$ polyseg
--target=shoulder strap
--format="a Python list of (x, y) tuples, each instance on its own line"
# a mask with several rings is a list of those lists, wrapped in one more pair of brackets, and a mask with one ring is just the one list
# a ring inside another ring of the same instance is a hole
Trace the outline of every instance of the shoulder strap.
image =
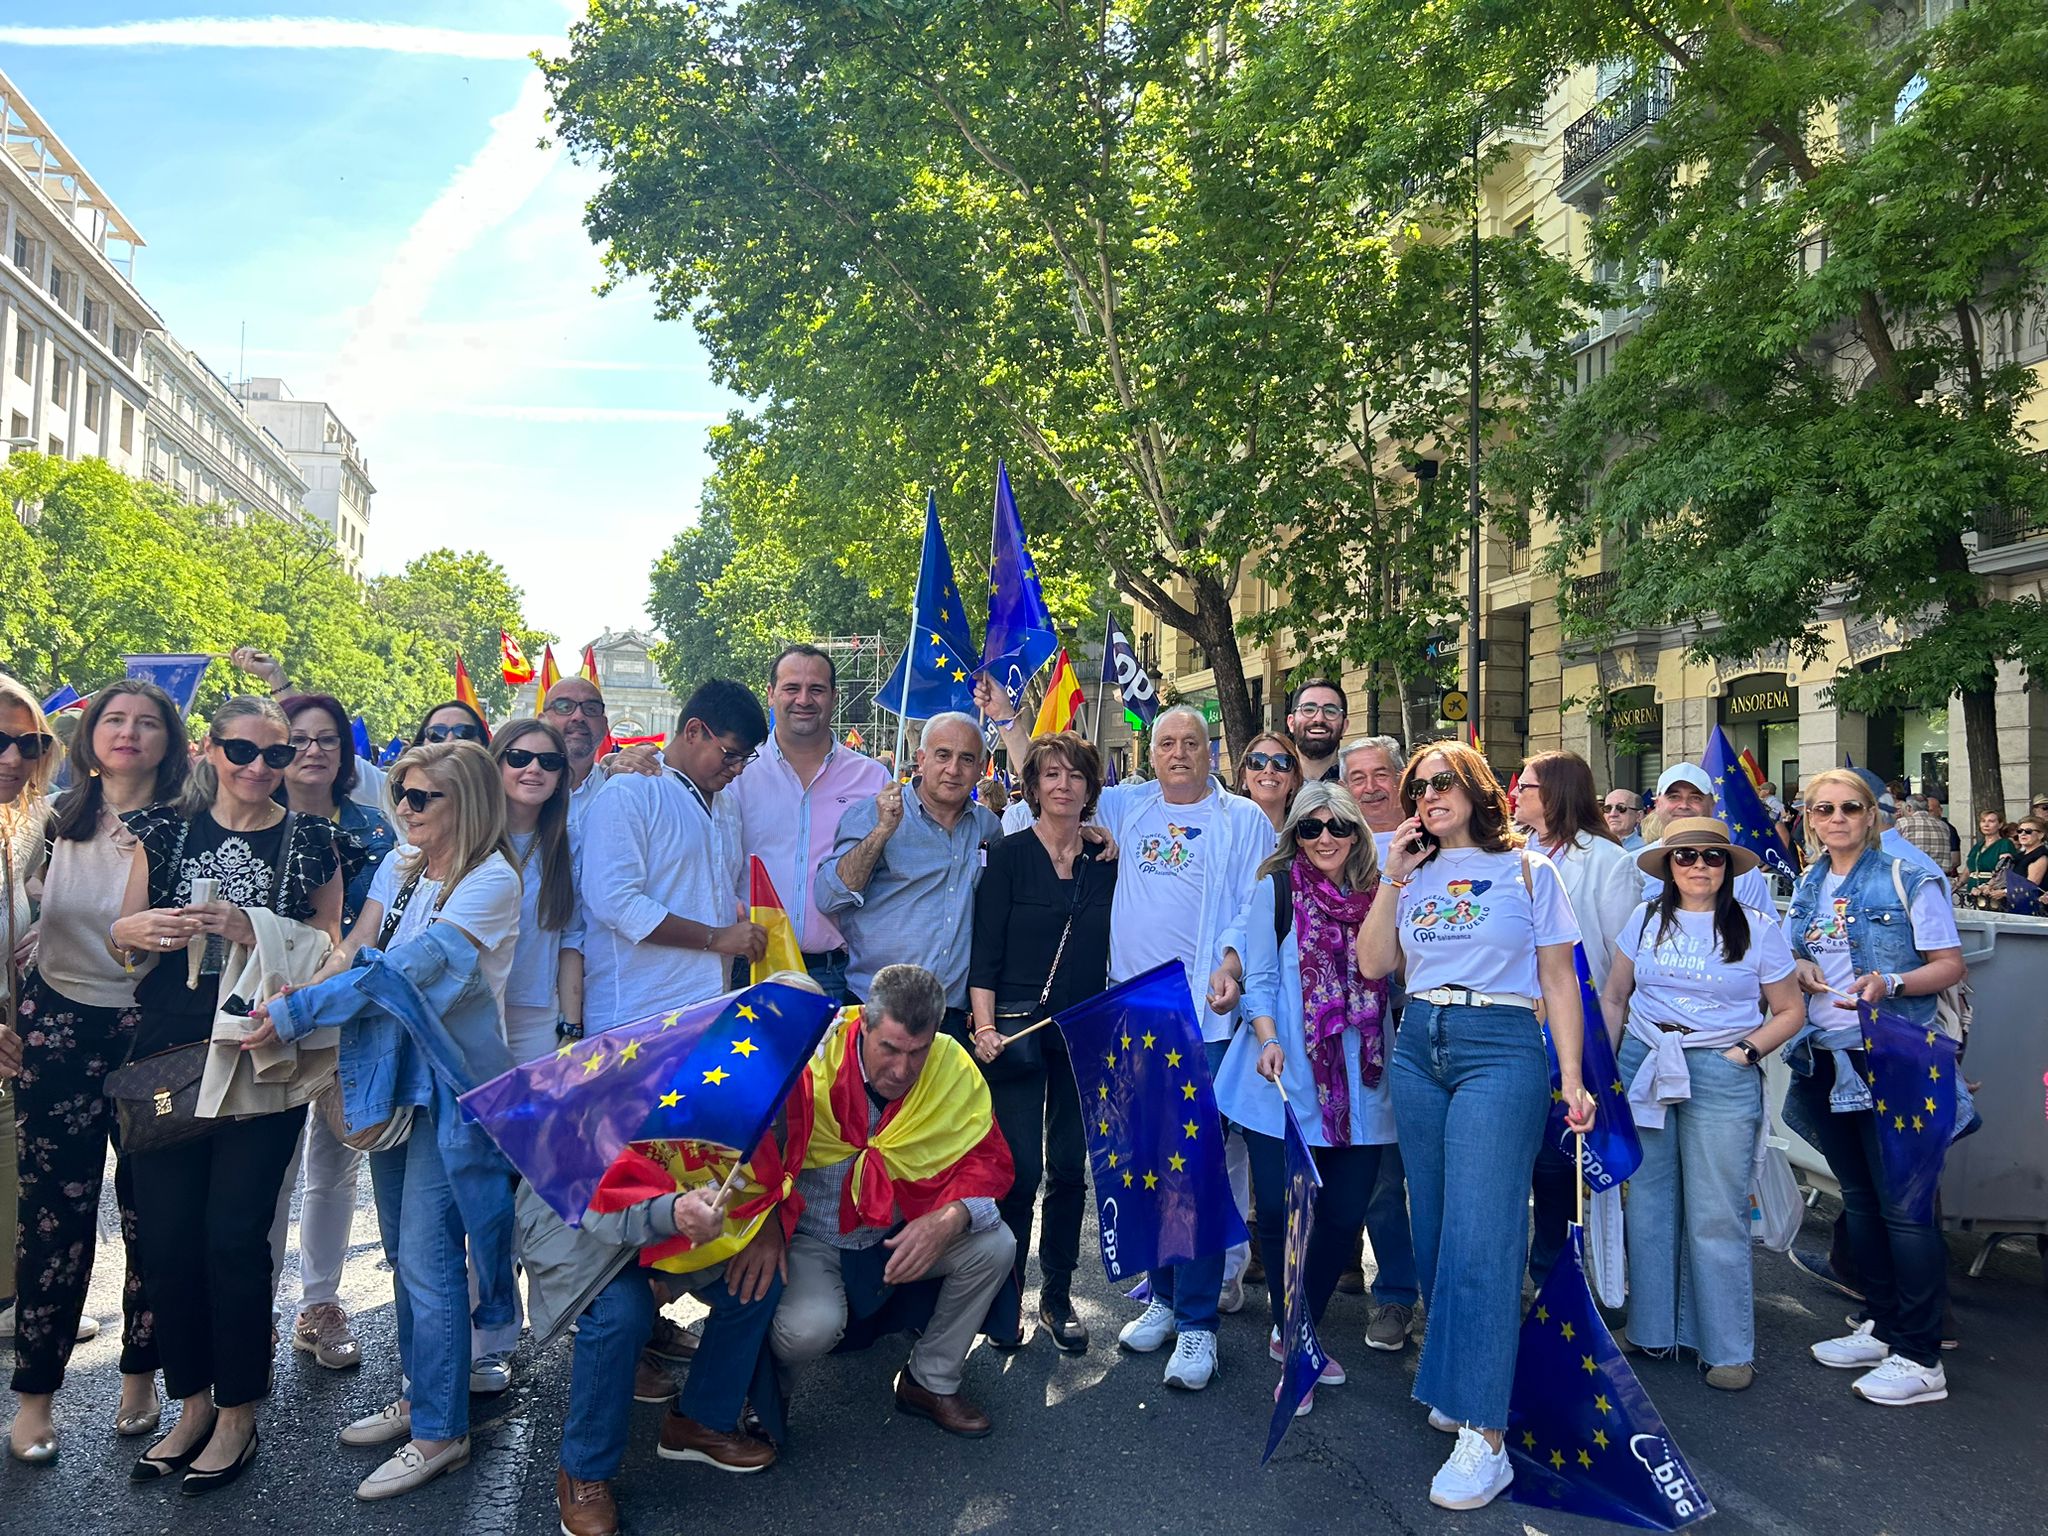
[(1520, 854), (1520, 862), (1522, 881), (1525, 891), (1533, 906), (1534, 899), (1532, 870), (1528, 853), (1525, 847)]
[(416, 892), (421, 880), (424, 868), (424, 858), (410, 875), (397, 894), (380, 930), (377, 948), (387, 948), (410, 901)]
[(1891, 878), (1902, 909), (1910, 913), (1911, 904), (1908, 898), (1903, 879), (1903, 860), (1895, 855), (1891, 861)]
[(283, 825), (279, 848), (277, 872), (270, 909), (281, 916), (286, 886), (293, 865), (292, 845), (299, 814), (295, 811), (288, 809)]
[(1289, 871), (1276, 869), (1270, 877), (1274, 887), (1274, 932), (1276, 945), (1284, 944), (1285, 938), (1293, 923), (1293, 896)]

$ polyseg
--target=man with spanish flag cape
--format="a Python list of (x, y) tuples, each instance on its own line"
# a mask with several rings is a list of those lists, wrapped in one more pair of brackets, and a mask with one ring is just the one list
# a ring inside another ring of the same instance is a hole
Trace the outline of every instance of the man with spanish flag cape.
[(771, 1330), (771, 1348), (785, 1365), (811, 1361), (833, 1350), (856, 1324), (881, 1311), (894, 1289), (939, 1277), (935, 1307), (895, 1384), (896, 1406), (956, 1434), (979, 1438), (993, 1428), (989, 1416), (961, 1393), (965, 1357), (1011, 1273), (1016, 1241), (995, 1207), (1015, 1179), (1011, 1152), (995, 1122), (986, 1081), (966, 1049), (938, 1029), (946, 1008), (945, 988), (933, 973), (919, 966), (889, 965), (875, 972), (864, 1009), (846, 1009), (790, 1095), (788, 1157), (803, 1149), (794, 1191), (801, 1199), (786, 1257), (786, 1287)]

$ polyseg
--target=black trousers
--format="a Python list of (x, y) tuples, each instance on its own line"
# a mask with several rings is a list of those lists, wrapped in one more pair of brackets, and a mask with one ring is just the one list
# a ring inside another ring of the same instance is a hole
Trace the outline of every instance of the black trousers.
[(153, 1305), (166, 1391), (173, 1398), (189, 1397), (211, 1388), (217, 1406), (234, 1407), (262, 1400), (270, 1391), (272, 1307), (270, 1229), (280, 1188), (294, 1157), (307, 1113), (303, 1108), (224, 1124), (210, 1136), (172, 1148), (132, 1156), (143, 1271)]
[(1016, 1238), (1016, 1275), (1021, 1289), (1040, 1186), (1044, 1184), (1044, 1219), (1040, 1234), (1039, 1253), (1045, 1296), (1065, 1296), (1079, 1261), (1080, 1236), (1087, 1199), (1087, 1157), (1077, 1085), (1062, 1036), (1056, 1028), (1041, 1029), (1019, 1045), (1036, 1044), (1040, 1049), (1028, 1059), (1017, 1046), (998, 1058), (989, 1084), (994, 1116), (1012, 1152), (1016, 1177), (1009, 1194), (997, 1203), (1001, 1216)]
[[(24, 981), (19, 1029), (23, 1042), (23, 1065), (15, 1096), (19, 1125), (19, 1213), (16, 1234), (17, 1286), (14, 1392), (40, 1394), (58, 1391), (74, 1347), (98, 1244), (98, 1216), (107, 1151), (116, 1123), (103, 1087), (107, 1073), (127, 1059), (138, 1017), (134, 1009), (91, 1007), (63, 998), (31, 971)], [(114, 1179), (126, 1260), (120, 1369), (125, 1374), (149, 1374), (158, 1368), (153, 1323), (139, 1267), (131, 1172), (125, 1158), (118, 1158)]]
[[(1374, 1192), (1384, 1147), (1378, 1146), (1311, 1147), (1311, 1155), (1321, 1179), (1303, 1275), (1312, 1318), (1320, 1323), (1341, 1271), (1358, 1259), (1366, 1212)], [(1284, 1268), (1286, 1259), (1287, 1193), (1285, 1146), (1283, 1140), (1246, 1129), (1257, 1229), (1268, 1276), (1267, 1287), (1274, 1329), (1284, 1330)]]

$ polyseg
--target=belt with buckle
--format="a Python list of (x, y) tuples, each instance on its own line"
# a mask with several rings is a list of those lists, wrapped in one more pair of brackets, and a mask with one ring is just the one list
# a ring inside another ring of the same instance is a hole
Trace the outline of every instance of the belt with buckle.
[(799, 952), (806, 966), (822, 965), (845, 960), (849, 957), (849, 949), (843, 945), (833, 949), (816, 952), (807, 951)]
[(1489, 994), (1466, 989), (1444, 987), (1410, 995), (1439, 1006), (1517, 1007), (1535, 1011), (1536, 1004), (1533, 998), (1521, 994), (1503, 993)]

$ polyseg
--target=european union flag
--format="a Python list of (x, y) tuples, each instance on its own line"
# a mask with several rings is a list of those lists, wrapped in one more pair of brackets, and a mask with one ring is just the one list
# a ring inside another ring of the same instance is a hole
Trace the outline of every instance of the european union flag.
[(1004, 463), (999, 459), (988, 611), (981, 669), (1004, 688), (1013, 704), (1021, 703), (1027, 683), (1056, 655), (1058, 645), (1035, 566), (1029, 553)]
[(406, 744), (402, 738), (395, 736), (389, 740), (384, 748), (378, 755), (376, 761), (379, 766), (387, 766), (394, 762), (405, 750)]
[(351, 719), (351, 732), (354, 752), (357, 757), (367, 759), (372, 756), (372, 745), (366, 721), (360, 714)]
[(51, 715), (70, 708), (81, 702), (81, 696), (71, 684), (64, 684), (43, 702), (42, 708), (45, 715)]
[(1574, 945), (1574, 960), (1579, 979), (1585, 1028), (1582, 1062), (1582, 1080), (1597, 1104), (1594, 1123), (1578, 1149), (1565, 1115), (1558, 1058), (1546, 1026), (1544, 1034), (1550, 1069), (1551, 1103), (1547, 1132), (1554, 1146), (1570, 1160), (1577, 1150), (1585, 1183), (1595, 1192), (1603, 1192), (1624, 1183), (1642, 1163), (1643, 1150), (1616, 1057), (1608, 1036), (1582, 943)]
[(631, 1141), (697, 1140), (751, 1154), (837, 1014), (837, 1005), (816, 993), (775, 983), (762, 983), (700, 1004), (647, 1017), (564, 1046), (461, 1095), (463, 1109), (486, 1129), (516, 1168), (567, 1223), (578, 1225), (604, 1172)]
[(912, 609), (910, 642), (875, 699), (883, 707), (912, 719), (927, 719), (946, 711), (974, 712), (973, 679), (980, 666), (980, 653), (974, 644), (937, 514), (935, 496), (928, 494), (926, 523), (917, 590)]
[(198, 687), (212, 659), (211, 654), (150, 654), (125, 656), (125, 677), (151, 682), (162, 688), (177, 704), (181, 714), (189, 714)]
[(1174, 960), (1056, 1015), (1074, 1067), (1089, 1145), (1103, 1262), (1109, 1280), (1214, 1255), (1249, 1238), (1228, 1186), (1222, 1129), (1185, 967)]
[(1282, 1274), (1285, 1353), (1282, 1376), (1261, 1466), (1270, 1460), (1293, 1421), (1298, 1405), (1310, 1395), (1328, 1359), (1317, 1337), (1307, 1291), (1305, 1271), (1320, 1175), (1290, 1104), (1283, 1102), (1284, 1126), (1283, 1138), (1287, 1184), (1286, 1207), (1286, 1242)]
[(1931, 1223), (1946, 1152), (1958, 1129), (1958, 1043), (1930, 1026), (1912, 1024), (1887, 1007), (1859, 1006), (1868, 1066), (1866, 1079), (1872, 1091), (1875, 1126), (1889, 1194), (1916, 1220)]
[(1505, 1441), (1516, 1473), (1509, 1492), (1513, 1501), (1653, 1530), (1676, 1531), (1706, 1518), (1715, 1511), (1599, 1315), (1583, 1274), (1582, 1229), (1576, 1226), (1522, 1326)]
[(1702, 767), (1714, 785), (1719, 817), (1727, 824), (1731, 841), (1755, 854), (1767, 869), (1790, 876), (1796, 875), (1775, 833), (1773, 818), (1721, 727), (1715, 725), (1702, 760)]

